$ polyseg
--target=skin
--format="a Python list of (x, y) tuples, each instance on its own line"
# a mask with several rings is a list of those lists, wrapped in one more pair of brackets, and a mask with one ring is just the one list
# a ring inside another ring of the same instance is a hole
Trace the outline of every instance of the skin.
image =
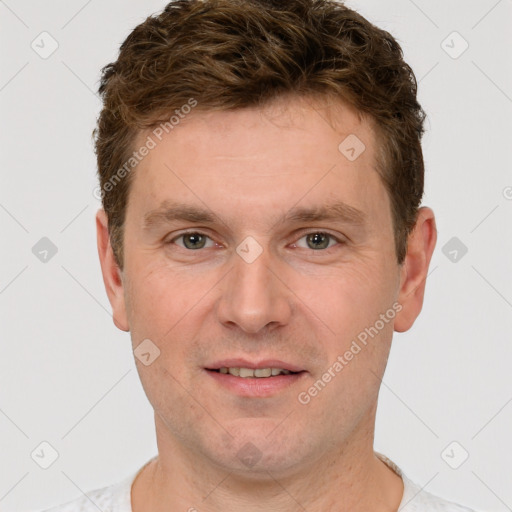
[[(371, 121), (341, 102), (328, 105), (325, 100), (288, 97), (264, 108), (222, 112), (193, 111), (140, 162), (134, 175), (126, 214), (123, 271), (116, 266), (109, 240), (105, 211), (97, 213), (98, 247), (105, 287), (112, 307), (115, 326), (130, 333), (134, 350), (147, 337), (160, 349), (160, 356), (148, 367), (135, 359), (143, 387), (154, 410), (159, 456), (140, 472), (132, 487), (133, 512), (180, 510), (233, 511), (396, 511), (403, 495), (403, 480), (374, 455), (373, 445), (377, 399), (394, 332), (408, 331), (421, 311), (428, 268), (436, 241), (435, 217), (431, 208), (422, 207), (409, 240), (406, 260), (400, 267), (396, 259), (389, 197), (375, 168), (376, 140)], [(306, 371), (296, 383), (268, 398), (243, 398), (219, 386), (204, 368), (210, 363), (226, 357), (275, 358), (297, 364)], [(299, 403), (298, 394), (309, 389), (347, 351), (358, 334), (378, 320), (395, 303), (401, 304), (401, 311), (307, 404)], [(278, 222), (294, 206), (314, 207), (337, 201), (343, 201), (366, 214), (366, 223), (359, 227), (338, 219), (294, 223)], [(142, 218), (166, 199), (208, 209), (220, 219), (212, 224), (179, 221), (160, 224), (144, 231)], [(337, 148), (349, 134), (356, 134), (367, 148), (355, 161), (349, 161)], [(237, 246), (249, 235), (264, 249), (250, 265), (236, 253)], [(205, 248), (187, 249), (182, 235), (184, 229), (196, 230), (208, 237)], [(236, 455), (248, 442), (255, 446), (261, 459), (250, 468)], [(307, 233), (331, 233), (326, 249), (315, 249)], [(142, 143), (149, 132), (139, 134)]]

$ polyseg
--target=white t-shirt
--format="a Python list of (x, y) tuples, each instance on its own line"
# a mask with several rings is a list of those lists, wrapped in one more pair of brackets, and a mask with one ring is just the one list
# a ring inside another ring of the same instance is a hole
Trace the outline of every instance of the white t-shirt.
[[(116, 484), (89, 492), (85, 495), (59, 506), (48, 509), (42, 512), (99, 512), (132, 512), (131, 503), (131, 485), (140, 471), (154, 459), (150, 459), (144, 466), (128, 477)], [(474, 512), (473, 510), (435, 496), (427, 492), (407, 478), (396, 464), (382, 454), (375, 452), (375, 454), (402, 478), (404, 485), (404, 493), (397, 512)]]

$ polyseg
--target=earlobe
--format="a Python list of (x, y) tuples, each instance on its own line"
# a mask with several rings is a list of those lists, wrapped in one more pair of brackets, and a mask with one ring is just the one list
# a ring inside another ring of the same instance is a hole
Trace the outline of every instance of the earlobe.
[(98, 251), (103, 279), (107, 295), (113, 311), (113, 320), (115, 325), (121, 330), (128, 332), (129, 330), (128, 317), (127, 319), (124, 291), (124, 285), (121, 271), (115, 260), (110, 241), (107, 216), (104, 210), (100, 208), (96, 215), (97, 241)]
[(405, 332), (411, 328), (422, 308), (428, 270), (437, 239), (437, 233), (434, 213), (429, 207), (423, 207), (419, 209), (416, 224), (409, 236), (406, 256), (401, 271), (400, 287), (398, 301), (402, 305), (402, 309), (395, 318), (394, 330), (398, 332)]

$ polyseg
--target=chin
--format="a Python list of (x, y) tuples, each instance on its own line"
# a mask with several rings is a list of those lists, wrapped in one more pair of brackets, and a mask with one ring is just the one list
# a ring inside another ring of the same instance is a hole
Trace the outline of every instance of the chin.
[(250, 480), (262, 482), (272, 481), (276, 478), (281, 478), (293, 475), (297, 472), (297, 468), (301, 467), (299, 454), (297, 452), (293, 453), (277, 452), (270, 447), (265, 451), (256, 451), (251, 444), (245, 444), (234, 457), (230, 454), (224, 454), (222, 458), (216, 457), (215, 462), (223, 470), (239, 476), (245, 480)]
[(308, 458), (306, 453), (308, 446), (295, 431), (281, 427), (282, 420), (267, 418), (245, 418), (225, 426), (233, 437), (226, 433), (222, 435), (222, 440), (213, 454), (211, 444), (205, 446), (212, 460), (225, 470), (260, 480), (264, 477), (266, 479), (278, 474), (283, 475), (295, 473), (295, 468), (303, 466), (304, 460)]

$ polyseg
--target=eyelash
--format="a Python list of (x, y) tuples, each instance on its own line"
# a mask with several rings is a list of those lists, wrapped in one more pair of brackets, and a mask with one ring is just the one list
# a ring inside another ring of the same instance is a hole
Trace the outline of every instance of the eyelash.
[[(309, 235), (316, 234), (320, 234), (327, 235), (331, 240), (335, 240), (338, 245), (343, 245), (347, 243), (343, 240), (342, 240), (328, 231), (318, 230), (313, 230), (311, 231), (301, 232), (299, 238), (297, 238), (297, 241)], [(200, 231), (190, 230), (182, 233), (164, 243), (167, 245), (173, 244), (177, 240), (187, 235), (194, 234), (206, 237), (213, 241), (213, 239), (206, 234)], [(337, 246), (331, 246), (324, 249), (315, 250), (313, 249), (309, 249), (310, 251), (315, 252), (331, 252), (329, 251)], [(188, 249), (185, 247), (178, 246), (188, 252), (200, 251), (202, 249)], [(299, 249), (306, 249), (308, 248), (299, 247)]]

